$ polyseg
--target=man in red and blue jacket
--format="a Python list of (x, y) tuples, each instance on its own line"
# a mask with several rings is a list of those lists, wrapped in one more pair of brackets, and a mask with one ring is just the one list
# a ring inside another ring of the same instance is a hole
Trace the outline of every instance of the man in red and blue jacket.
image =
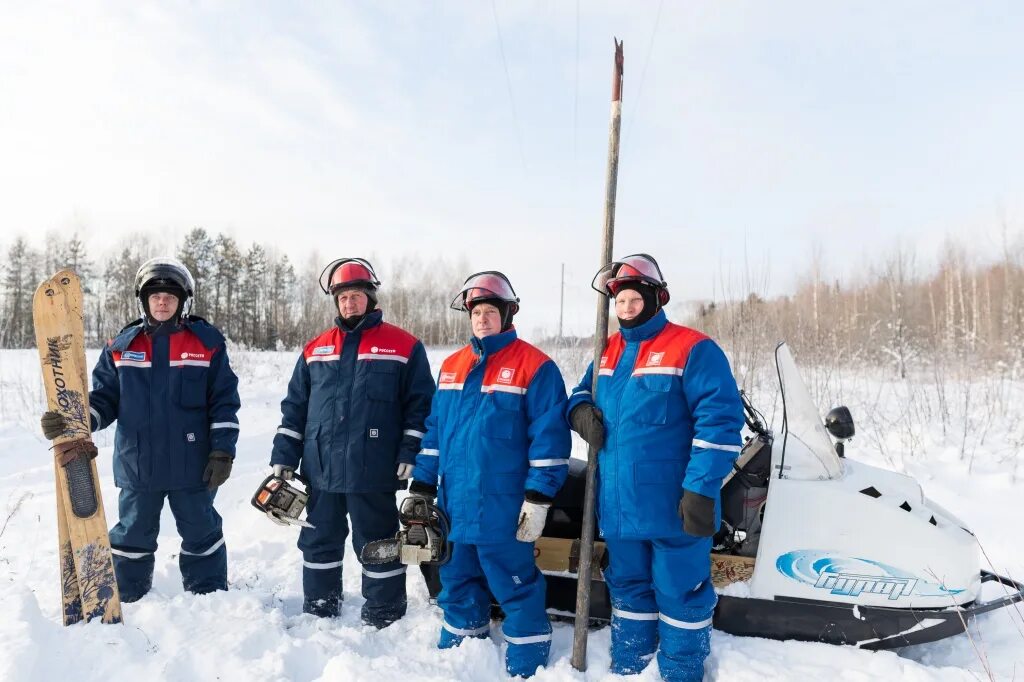
[[(109, 531), (114, 568), (122, 602), (137, 601), (151, 589), (162, 506), (167, 498), (182, 540), (178, 561), (185, 590), (198, 594), (227, 589), (227, 556), (220, 516), (213, 505), (216, 490), (230, 475), (239, 429), (237, 414), (240, 407), (237, 378), (230, 368), (223, 335), (205, 320), (188, 314), (193, 304), (194, 280), (186, 267), (174, 258), (154, 258), (141, 265), (134, 283), (142, 318), (126, 326), (103, 350), (93, 372), (89, 401), (93, 431), (117, 422), (113, 459), (115, 485), (119, 488), (118, 523)], [(47, 412), (42, 419), (46, 436), (62, 430), (60, 414)]]
[(487, 637), (490, 619), (490, 588), (505, 614), (506, 668), (510, 675), (529, 676), (548, 661), (552, 633), (545, 608), (545, 580), (534, 564), (534, 544), (543, 529), (550, 503), (567, 478), (571, 435), (564, 420), (565, 386), (557, 367), (542, 351), (518, 338), (511, 319), (518, 310), (518, 299), (506, 277), (494, 271), (471, 275), (451, 307), (469, 312), (474, 336), (469, 344), (447, 358), (440, 369), (438, 387), (409, 492), (431, 499), (436, 495), (439, 506), (450, 518), (452, 559), (440, 568), (441, 592), (437, 601), (445, 613), (438, 648), (456, 647), (465, 637)]
[[(367, 542), (395, 537), (399, 524), (395, 493), (411, 475), (435, 388), (424, 348), (417, 338), (396, 326), (383, 322), (376, 296), (380, 284), (368, 261), (347, 257), (330, 263), (321, 275), (321, 289), (332, 296), (339, 314), (335, 325), (307, 343), (298, 359), (282, 405), (282, 421), (275, 438), (270, 462), (278, 475), (288, 479), (298, 467), (309, 483), (311, 495), (307, 507), (307, 520), (315, 527), (301, 529), (298, 545), (303, 555), (304, 612), (324, 617), (339, 616), (342, 597), (342, 562), (349, 526), (345, 516), (350, 516), (353, 545), (357, 558)], [(396, 561), (362, 568), (363, 621), (380, 629), (406, 614), (405, 566)]]
[(658, 656), (661, 677), (672, 682), (696, 682), (703, 678), (703, 663), (710, 651), (710, 632), (716, 599), (710, 576), (710, 544), (720, 522), (719, 490), (740, 449), (743, 414), (739, 394), (725, 355), (713, 340), (697, 331), (668, 322), (662, 308), (669, 301), (668, 291), (654, 258), (639, 253), (609, 264), (595, 276), (594, 288), (613, 298), (621, 330), (610, 337), (601, 359), (595, 405), (591, 365), (570, 397), (566, 413), (573, 429), (598, 451), (597, 509), (600, 529), (608, 550), (609, 564), (604, 573), (612, 602), (612, 671), (621, 675), (641, 672), (660, 645)]

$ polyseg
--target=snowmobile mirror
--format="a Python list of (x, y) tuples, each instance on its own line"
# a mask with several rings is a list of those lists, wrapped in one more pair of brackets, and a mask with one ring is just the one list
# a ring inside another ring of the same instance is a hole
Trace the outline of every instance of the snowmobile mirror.
[(848, 440), (855, 435), (855, 428), (853, 419), (849, 409), (845, 406), (840, 406), (832, 409), (826, 416), (825, 421), (825, 427), (832, 436), (838, 440), (843, 441)]

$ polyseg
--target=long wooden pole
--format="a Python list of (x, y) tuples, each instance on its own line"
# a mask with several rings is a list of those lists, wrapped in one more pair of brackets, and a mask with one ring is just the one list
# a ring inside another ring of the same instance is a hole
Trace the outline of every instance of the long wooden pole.
[[(576, 670), (585, 671), (590, 607), (593, 547), (595, 528), (595, 481), (597, 462), (597, 451), (591, 447), (588, 451), (578, 574), (573, 649), (571, 663)], [(623, 68), (624, 61), (622, 41), (615, 40), (615, 51), (612, 90), (611, 117), (606, 180), (605, 213), (600, 267), (612, 261), (621, 120)], [(601, 357), (604, 351), (607, 335), (609, 311), (608, 298), (603, 294), (599, 294), (595, 329), (592, 383), (592, 394), (596, 400)]]

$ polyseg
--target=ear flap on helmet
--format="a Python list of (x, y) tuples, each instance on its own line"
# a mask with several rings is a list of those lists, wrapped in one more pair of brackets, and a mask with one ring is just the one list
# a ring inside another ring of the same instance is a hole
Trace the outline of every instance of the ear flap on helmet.
[(663, 307), (669, 302), (670, 296), (668, 289), (664, 287), (658, 287), (658, 299), (659, 305)]

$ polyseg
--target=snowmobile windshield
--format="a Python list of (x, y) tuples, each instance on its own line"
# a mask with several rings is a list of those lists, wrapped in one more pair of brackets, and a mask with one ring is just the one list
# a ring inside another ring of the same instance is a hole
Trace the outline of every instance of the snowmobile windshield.
[(781, 343), (776, 350), (776, 362), (784, 401), (783, 468), (783, 477), (791, 479), (816, 480), (837, 478), (842, 472), (842, 465), (820, 416), (819, 411), (801, 377), (788, 345)]
[(467, 304), (477, 300), (496, 299), (510, 303), (518, 303), (519, 299), (516, 295), (508, 279), (501, 273), (494, 271), (487, 271), (474, 274), (467, 278), (462, 288), (450, 304), (451, 309), (462, 311), (468, 311)]
[(659, 267), (654, 258), (646, 254), (635, 254), (616, 261), (609, 263), (600, 269), (592, 281), (592, 288), (600, 293), (610, 296), (615, 296), (620, 285), (628, 281), (645, 283), (657, 287), (663, 288), (667, 286)]

